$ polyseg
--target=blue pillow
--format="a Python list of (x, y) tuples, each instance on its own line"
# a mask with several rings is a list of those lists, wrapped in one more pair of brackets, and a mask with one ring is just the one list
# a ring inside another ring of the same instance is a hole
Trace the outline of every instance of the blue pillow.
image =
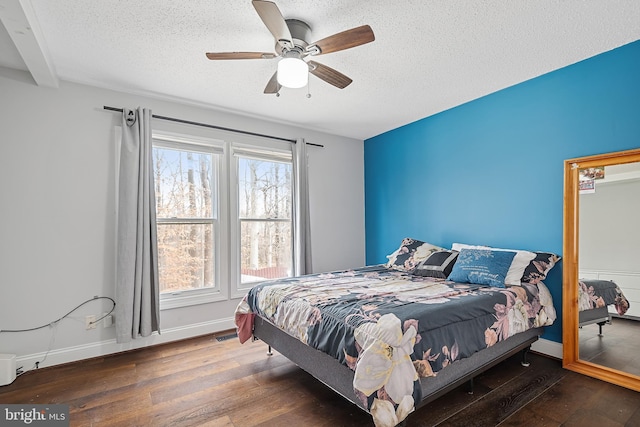
[(504, 288), (505, 286), (505, 279), (516, 253), (509, 251), (496, 251), (488, 249), (467, 249), (463, 248), (460, 252), (451, 272), (447, 279), (451, 281), (462, 283), (472, 283)]

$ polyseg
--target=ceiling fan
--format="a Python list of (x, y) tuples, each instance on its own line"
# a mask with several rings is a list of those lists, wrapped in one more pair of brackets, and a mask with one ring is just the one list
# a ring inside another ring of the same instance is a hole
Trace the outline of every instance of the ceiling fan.
[(282, 58), (278, 63), (278, 68), (267, 84), (264, 90), (264, 94), (279, 94), (281, 87), (298, 88), (306, 86), (309, 73), (340, 89), (347, 87), (353, 80), (332, 68), (310, 59), (312, 57), (348, 49), (374, 41), (375, 37), (369, 25), (364, 25), (341, 32), (312, 43), (306, 41), (311, 31), (308, 24), (300, 20), (294, 19), (284, 19), (276, 4), (270, 1), (252, 0), (252, 4), (263, 22), (275, 39), (275, 47), (276, 53), (266, 52), (233, 52), (205, 53), (209, 60), (264, 59)]

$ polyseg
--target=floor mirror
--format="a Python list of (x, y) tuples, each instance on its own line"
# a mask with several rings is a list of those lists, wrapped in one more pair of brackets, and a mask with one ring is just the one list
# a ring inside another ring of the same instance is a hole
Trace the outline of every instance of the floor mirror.
[[(563, 366), (568, 369), (628, 388), (640, 391), (640, 367), (631, 364), (633, 358), (640, 353), (640, 304), (633, 304), (634, 299), (640, 300), (640, 149), (567, 159), (564, 164), (563, 306)], [(579, 288), (587, 279), (596, 278), (611, 282), (620, 288), (621, 294), (630, 300), (629, 309), (624, 315), (616, 315), (614, 307), (607, 308), (614, 314), (605, 316), (605, 320), (596, 325), (586, 326), (579, 309)], [(618, 333), (630, 333), (629, 338), (620, 338)]]

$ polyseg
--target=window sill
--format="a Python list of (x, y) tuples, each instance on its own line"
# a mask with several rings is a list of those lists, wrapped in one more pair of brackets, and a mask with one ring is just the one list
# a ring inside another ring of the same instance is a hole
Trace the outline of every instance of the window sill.
[(219, 291), (197, 292), (183, 291), (185, 292), (174, 293), (161, 295), (160, 300), (160, 310), (165, 310), (186, 307), (190, 306), (210, 303), (227, 300), (227, 297)]

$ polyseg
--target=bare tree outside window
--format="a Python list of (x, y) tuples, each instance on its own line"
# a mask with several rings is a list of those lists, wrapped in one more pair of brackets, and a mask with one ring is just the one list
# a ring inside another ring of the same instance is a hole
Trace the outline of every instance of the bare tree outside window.
[[(158, 257), (161, 293), (164, 301), (174, 301), (169, 304), (190, 304), (197, 295), (197, 301), (208, 301), (212, 298), (223, 298), (228, 289), (236, 292), (247, 284), (267, 279), (293, 276), (293, 170), (291, 157), (281, 149), (271, 151), (262, 147), (255, 149), (245, 146), (237, 148), (220, 140), (210, 146), (199, 141), (193, 143), (185, 142), (183, 138), (174, 141), (169, 135), (154, 139), (153, 158), (156, 198)], [(226, 278), (237, 277), (231, 271), (238, 267), (240, 275), (239, 283), (229, 284)], [(234, 159), (236, 168), (227, 171), (229, 156)], [(237, 205), (227, 205), (228, 200), (237, 201)], [(228, 236), (238, 240), (230, 242)]]
[(214, 199), (212, 182), (216, 173), (215, 168), (214, 154), (210, 153), (175, 149), (155, 146), (153, 151), (156, 197), (159, 269), (161, 293), (215, 287), (214, 239), (215, 221)]
[(241, 239), (241, 258), (240, 263), (242, 284), (267, 279), (292, 276), (293, 253), (292, 247), (292, 163), (243, 157), (238, 157), (239, 215)]

